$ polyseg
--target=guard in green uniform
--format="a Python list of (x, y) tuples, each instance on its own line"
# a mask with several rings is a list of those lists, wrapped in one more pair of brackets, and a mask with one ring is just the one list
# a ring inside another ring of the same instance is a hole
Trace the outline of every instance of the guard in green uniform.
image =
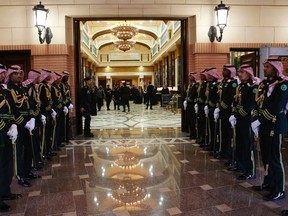
[(14, 200), (23, 197), (19, 194), (15, 194), (11, 193), (10, 186), (12, 181), (13, 175), (13, 146), (17, 138), (18, 132), (13, 113), (15, 106), (6, 85), (5, 86), (4, 81), (6, 74), (6, 67), (0, 64), (0, 186), (1, 184), (0, 191), (0, 212), (6, 212), (11, 210), (10, 206), (3, 201), (6, 200)]
[(196, 114), (194, 108), (196, 100), (197, 100), (199, 84), (200, 83), (196, 82), (197, 74), (196, 72), (190, 72), (189, 75), (189, 84), (188, 88), (186, 92), (186, 97), (184, 103), (183, 101), (184, 107), (184, 108), (186, 111), (186, 118), (189, 131), (189, 135), (190, 139), (196, 139), (196, 127), (195, 129), (196, 123)]
[(259, 139), (262, 157), (265, 173), (264, 181), (261, 187), (254, 187), (254, 189), (269, 190), (270, 193), (264, 196), (263, 199), (269, 201), (279, 200), (285, 198), (285, 177), (284, 166), (282, 160), (281, 148), (283, 141), (283, 139), (287, 132), (287, 120), (285, 116), (287, 100), (288, 100), (288, 81), (283, 78), (283, 65), (280, 59), (267, 59), (264, 63), (264, 74), (266, 78), (260, 85), (261, 89), (259, 89), (262, 93), (258, 95), (257, 102), (257, 107), (252, 126), (255, 136), (259, 135)]
[(239, 177), (238, 175), (238, 180), (248, 180), (256, 177), (255, 170), (256, 172), (255, 163), (255, 146), (251, 139), (252, 135), (251, 126), (252, 118), (251, 113), (254, 108), (256, 104), (255, 100), (255, 96), (257, 92), (258, 84), (259, 83), (258, 78), (254, 77), (253, 68), (249, 65), (242, 65), (239, 70), (239, 78), (241, 82), (237, 88), (236, 91), (235, 99), (233, 103), (232, 114), (229, 119), (230, 122), (234, 130), (233, 140), (237, 139), (236, 140), (235, 158), (236, 164), (232, 164), (228, 169), (233, 171), (238, 170), (242, 170), (243, 172)]
[(51, 160), (51, 156), (57, 155), (55, 154), (57, 153), (52, 152), (51, 147), (52, 141), (51, 136), (52, 138), (52, 121), (56, 120), (56, 117), (57, 113), (52, 109), (52, 105), (51, 88), (48, 84), (50, 81), (52, 77), (52, 75), (51, 71), (46, 69), (42, 69), (41, 72), (40, 83), (38, 88), (40, 101), (40, 106), (41, 116), (43, 119), (42, 123), (43, 123), (41, 130), (41, 149), (42, 155), (44, 158), (44, 160)]
[[(236, 92), (236, 88), (238, 84), (236, 79), (234, 79), (236, 75), (236, 69), (234, 65), (224, 65), (222, 73), (223, 79), (219, 85), (218, 92), (219, 97), (219, 101), (216, 108), (214, 112), (214, 119), (216, 123), (218, 119), (219, 129), (219, 149), (216, 150), (215, 158), (222, 158), (226, 159), (231, 160), (232, 154), (231, 142), (232, 134), (232, 129), (229, 120), (230, 115), (231, 117), (232, 107), (232, 103)], [(228, 161), (227, 165), (231, 164)]]
[(197, 127), (198, 133), (198, 140), (195, 141), (199, 144), (200, 144), (200, 147), (205, 147), (206, 143), (205, 142), (205, 135), (206, 137), (205, 131), (206, 123), (206, 119), (204, 111), (205, 102), (207, 97), (206, 96), (205, 92), (206, 92), (207, 83), (206, 72), (205, 74), (206, 70), (205, 68), (204, 70), (200, 72), (200, 80), (201, 82), (199, 86), (197, 91), (198, 93), (197, 102), (194, 107), (196, 115), (197, 117), (198, 115), (198, 129)]
[(52, 150), (60, 151), (61, 149), (62, 136), (61, 132), (63, 132), (63, 124), (65, 116), (67, 115), (69, 111), (67, 107), (65, 106), (64, 106), (61, 88), (60, 85), (62, 79), (62, 75), (58, 72), (54, 72), (53, 74), (53, 78), (50, 83), (51, 87), (52, 109), (57, 113), (56, 118), (56, 119), (53, 123), (53, 130), (52, 134), (54, 135), (54, 140), (53, 138), (54, 143), (52, 143), (53, 148)]
[(29, 176), (30, 170), (31, 172), (32, 148), (30, 134), (32, 134), (35, 127), (35, 118), (29, 114), (29, 100), (26, 88), (22, 86), (22, 84), (24, 73), (20, 66), (16, 65), (11, 65), (8, 69), (6, 78), (4, 83), (7, 83), (7, 87), (11, 95), (16, 107), (14, 115), (15, 115), (15, 121), (17, 125), (18, 131), (18, 137), (16, 141), (17, 157), (17, 170), (18, 184), (24, 187), (31, 187), (31, 184), (27, 181), (26, 176)]
[(208, 137), (209, 137), (208, 141), (209, 151), (210, 149), (212, 155), (214, 155), (217, 143), (218, 143), (218, 132), (217, 134), (218, 128), (218, 122), (214, 122), (214, 111), (216, 107), (219, 100), (219, 95), (217, 94), (218, 90), (219, 80), (218, 82), (219, 77), (218, 73), (216, 69), (217, 68), (211, 68), (206, 71), (208, 83), (206, 90), (207, 99), (206, 100), (206, 104), (204, 108), (205, 115), (208, 116)]
[[(30, 70), (28, 74), (28, 79), (22, 82), (22, 86), (26, 88), (27, 88), (28, 97), (29, 105), (29, 115), (34, 118), (35, 118), (35, 127), (33, 133), (34, 134), (30, 134), (32, 142), (33, 147), (32, 150), (33, 159), (33, 163), (30, 161), (33, 165), (35, 170), (36, 169), (41, 169), (43, 165), (43, 162), (40, 153), (40, 127), (42, 123), (41, 121), (40, 104), (39, 96), (37, 88), (37, 86), (39, 83), (41, 72), (40, 72), (36, 70)], [(31, 171), (26, 178), (31, 179), (33, 179), (37, 177)]]
[(63, 99), (63, 105), (67, 107), (69, 111), (66, 115), (64, 119), (63, 135), (62, 140), (66, 142), (67, 142), (72, 139), (72, 136), (70, 128), (70, 122), (69, 113), (72, 112), (72, 111), (74, 107), (72, 103), (71, 93), (70, 86), (68, 82), (69, 78), (70, 75), (68, 71), (63, 71), (62, 74), (62, 79), (60, 85), (61, 90)]

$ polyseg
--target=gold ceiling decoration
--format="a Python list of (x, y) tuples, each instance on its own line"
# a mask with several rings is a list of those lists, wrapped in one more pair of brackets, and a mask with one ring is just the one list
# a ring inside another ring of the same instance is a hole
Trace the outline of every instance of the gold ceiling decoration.
[(132, 39), (132, 37), (136, 35), (138, 32), (139, 31), (138, 28), (135, 27), (130, 24), (127, 24), (125, 21), (125, 23), (117, 25), (117, 26), (111, 29), (113, 35), (117, 37), (120, 40), (124, 40), (124, 41)]
[(131, 40), (117, 40), (113, 42), (118, 49), (125, 52), (131, 49), (135, 43), (135, 41)]

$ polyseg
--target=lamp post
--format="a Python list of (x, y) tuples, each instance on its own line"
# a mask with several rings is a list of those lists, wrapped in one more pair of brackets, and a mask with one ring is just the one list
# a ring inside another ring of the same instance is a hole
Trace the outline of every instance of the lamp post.
[(222, 3), (222, 0), (221, 3), (214, 8), (216, 9), (214, 9), (216, 13), (217, 19), (217, 25), (219, 28), (220, 32), (220, 36), (218, 38), (217, 34), (217, 30), (215, 26), (210, 26), (209, 30), (208, 35), (210, 42), (214, 42), (215, 38), (218, 42), (221, 42), (224, 29), (226, 27), (227, 23), (228, 11), (229, 13), (230, 7)]
[[(51, 40), (53, 36), (51, 29), (48, 26), (46, 29), (46, 24), (47, 16), (49, 12), (49, 9), (45, 9), (45, 6), (41, 4), (41, 0), (39, 4), (34, 6), (33, 8), (35, 21), (35, 25), (38, 29), (39, 40), (41, 44), (45, 42), (45, 40), (47, 44), (50, 44)], [(42, 31), (44, 31), (44, 36), (42, 39)]]

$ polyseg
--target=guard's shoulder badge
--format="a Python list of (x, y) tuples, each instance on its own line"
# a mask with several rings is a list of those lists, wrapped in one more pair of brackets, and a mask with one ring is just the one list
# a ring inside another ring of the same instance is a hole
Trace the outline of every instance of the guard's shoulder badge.
[(286, 84), (282, 84), (280, 88), (281, 88), (282, 91), (286, 91), (287, 89), (287, 85)]
[(232, 85), (233, 88), (236, 88), (237, 87), (237, 83), (234, 82)]
[(254, 88), (253, 90), (253, 94), (256, 94), (257, 92), (257, 88)]

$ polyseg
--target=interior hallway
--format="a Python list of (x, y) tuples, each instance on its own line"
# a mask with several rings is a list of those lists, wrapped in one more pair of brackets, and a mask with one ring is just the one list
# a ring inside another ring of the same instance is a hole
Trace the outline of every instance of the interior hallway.
[[(249, 187), (260, 183), (259, 174), (256, 179), (245, 182), (236, 179), (239, 173), (229, 172), (223, 167), (224, 162), (213, 158), (186, 137), (187, 133), (182, 133), (180, 127), (180, 114), (174, 114), (169, 110), (156, 106), (151, 110), (146, 110), (143, 104), (131, 104), (131, 113), (113, 110), (107, 111), (105, 107), (93, 119), (91, 124), (95, 137), (91, 139), (80, 136), (73, 140), (47, 164), (43, 171), (39, 171), (41, 179), (31, 180), (32, 188), (25, 189), (18, 185), (16, 180), (13, 180), (12, 193), (22, 193), (23, 199), (6, 202), (11, 205), (12, 211), (6, 215), (58, 215), (72, 216), (77, 215), (113, 215), (118, 216), (141, 215), (145, 216), (158, 215), (256, 215), (279, 215), (281, 210), (288, 207), (288, 198), (275, 202), (262, 201), (262, 194), (252, 191)], [(286, 166), (286, 192), (287, 190), (287, 168), (288, 156), (287, 149), (283, 149), (283, 156)]]

